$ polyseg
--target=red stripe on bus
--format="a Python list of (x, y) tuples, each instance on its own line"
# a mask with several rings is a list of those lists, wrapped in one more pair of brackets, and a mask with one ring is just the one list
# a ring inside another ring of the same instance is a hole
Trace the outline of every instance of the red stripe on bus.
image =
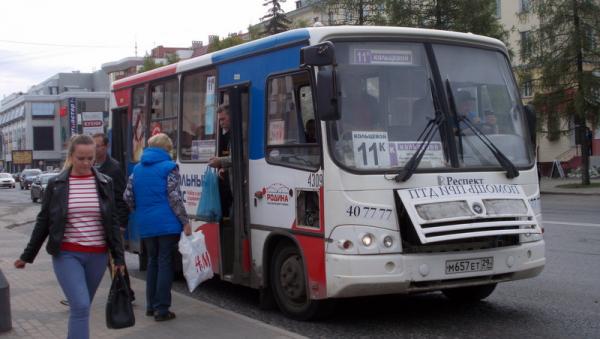
[(327, 298), (326, 285), (325, 258), (325, 242), (323, 238), (296, 234), (295, 237), (300, 247), (300, 249), (303, 255), (304, 263), (308, 277), (308, 289), (310, 292), (310, 297), (313, 299), (323, 299)]
[(113, 84), (113, 90), (115, 91), (127, 87), (139, 84), (143, 84), (149, 81), (172, 75), (176, 73), (176, 64), (171, 64), (160, 68), (139, 74), (128, 77)]
[(242, 267), (244, 272), (250, 272), (251, 268), (251, 260), (250, 247), (249, 240), (250, 239), (246, 238), (242, 240)]

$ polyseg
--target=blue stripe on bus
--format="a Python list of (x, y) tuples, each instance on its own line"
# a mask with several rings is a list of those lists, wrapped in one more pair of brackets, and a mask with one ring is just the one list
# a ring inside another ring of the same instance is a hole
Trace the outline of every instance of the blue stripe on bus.
[(298, 29), (271, 36), (233, 47), (226, 50), (215, 52), (212, 57), (213, 63), (216, 63), (228, 60), (242, 56), (281, 46), (298, 41), (309, 40), (310, 35), (307, 29)]
[(249, 133), (248, 137), (249, 143), (249, 159), (255, 160), (264, 158), (265, 116), (265, 93), (266, 79), (269, 74), (289, 70), (298, 69), (300, 60), (300, 48), (304, 46), (297, 45), (284, 49), (278, 50), (248, 58), (239, 59), (231, 63), (222, 64), (218, 66), (218, 82), (220, 87), (225, 87), (233, 84), (240, 83), (250, 82), (250, 112)]

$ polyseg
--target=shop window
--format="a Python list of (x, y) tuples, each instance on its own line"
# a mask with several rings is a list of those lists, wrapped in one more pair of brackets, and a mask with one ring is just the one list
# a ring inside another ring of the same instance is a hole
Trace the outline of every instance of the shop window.
[(54, 145), (53, 126), (47, 127), (33, 127), (33, 142), (35, 151), (50, 151), (54, 150)]
[(54, 103), (32, 103), (31, 106), (32, 118), (48, 118), (52, 119), (54, 116), (55, 107)]

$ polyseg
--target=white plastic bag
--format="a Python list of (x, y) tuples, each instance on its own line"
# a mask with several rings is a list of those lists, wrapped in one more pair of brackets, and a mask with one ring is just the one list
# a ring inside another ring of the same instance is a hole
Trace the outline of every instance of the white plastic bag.
[(186, 279), (189, 291), (192, 292), (202, 282), (212, 278), (214, 274), (213, 272), (211, 259), (206, 247), (204, 235), (203, 235), (202, 231), (198, 231), (187, 237), (182, 231), (182, 234), (178, 245), (182, 258), (182, 262), (183, 274)]

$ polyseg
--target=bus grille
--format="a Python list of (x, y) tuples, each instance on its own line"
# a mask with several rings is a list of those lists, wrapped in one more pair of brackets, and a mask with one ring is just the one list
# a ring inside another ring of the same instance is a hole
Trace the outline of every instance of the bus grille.
[[(520, 234), (535, 233), (537, 229), (537, 223), (530, 208), (515, 209), (513, 214), (508, 209), (502, 210), (494, 207), (495, 201), (481, 200), (482, 204), (486, 207), (481, 215), (469, 214), (467, 209), (460, 209), (453, 205), (453, 210), (443, 214), (444, 206), (430, 206), (433, 213), (421, 213), (419, 217), (411, 217), (399, 198), (396, 201), (404, 253), (427, 252), (432, 253), (454, 251), (465, 251), (518, 245)], [(461, 202), (454, 201), (454, 205)]]

